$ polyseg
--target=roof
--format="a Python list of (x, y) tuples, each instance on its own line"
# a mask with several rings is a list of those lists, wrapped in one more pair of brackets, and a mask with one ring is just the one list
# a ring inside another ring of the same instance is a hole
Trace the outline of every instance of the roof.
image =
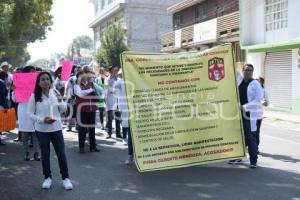
[(194, 5), (197, 4), (204, 2), (206, 0), (184, 0), (174, 5), (167, 8), (167, 12), (171, 14), (173, 14), (185, 9)]

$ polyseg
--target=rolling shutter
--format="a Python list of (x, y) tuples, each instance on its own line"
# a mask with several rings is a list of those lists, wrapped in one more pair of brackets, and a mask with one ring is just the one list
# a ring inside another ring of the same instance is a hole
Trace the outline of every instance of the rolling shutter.
[(266, 54), (265, 67), (265, 87), (269, 95), (271, 105), (274, 107), (292, 109), (292, 50), (287, 51), (273, 52), (269, 52)]

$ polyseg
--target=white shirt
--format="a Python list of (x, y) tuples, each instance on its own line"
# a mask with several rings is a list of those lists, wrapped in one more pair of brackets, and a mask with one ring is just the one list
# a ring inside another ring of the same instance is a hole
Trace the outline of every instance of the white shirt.
[(74, 87), (76, 83), (76, 76), (71, 76), (73, 77), (70, 77), (67, 83), (65, 95), (67, 99), (71, 99), (75, 94), (74, 89)]
[(78, 97), (82, 98), (88, 95), (93, 92), (94, 92), (94, 89), (90, 88), (92, 89), (82, 90), (80, 86), (81, 85), (76, 84), (74, 87), (74, 91), (75, 95), (80, 96)]
[(257, 80), (253, 80), (249, 85), (247, 91), (248, 104), (242, 105), (244, 109), (246, 112), (250, 112), (250, 117), (251, 131), (256, 131), (257, 129), (257, 124), (256, 126), (257, 120), (257, 119), (261, 119), (263, 114), (262, 102), (263, 96), (263, 92), (262, 88), (260, 84)]
[(108, 81), (108, 87), (106, 93), (106, 105), (107, 111), (112, 110), (117, 110), (118, 104), (118, 97), (120, 94), (122, 82), (122, 79), (118, 78), (113, 78), (109, 77), (107, 83)]
[(120, 83), (121, 87), (119, 99), (119, 106), (121, 113), (121, 117), (122, 121), (121, 123), (122, 127), (129, 127), (129, 122), (128, 107), (126, 93), (125, 88), (125, 84), (123, 80), (121, 80)]
[(23, 132), (33, 132), (35, 131), (34, 122), (31, 118), (28, 117), (27, 113), (28, 107), (28, 103), (19, 103), (18, 106), (18, 129)]
[[(27, 112), (29, 117), (34, 121), (35, 130), (41, 132), (55, 132), (61, 130), (62, 130), (61, 115), (61, 113), (65, 112), (67, 109), (67, 104), (63, 102), (58, 102), (56, 95), (53, 89), (50, 89), (48, 97), (46, 95), (42, 94), (42, 101), (40, 102), (35, 102), (35, 98), (33, 93), (31, 96), (28, 104), (28, 108)], [(50, 118), (57, 120), (51, 124), (47, 124), (43, 121), (45, 117), (52, 117)]]

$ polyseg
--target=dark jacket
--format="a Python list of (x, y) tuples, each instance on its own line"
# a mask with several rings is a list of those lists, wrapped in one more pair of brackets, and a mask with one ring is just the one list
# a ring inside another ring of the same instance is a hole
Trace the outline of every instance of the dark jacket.
[(8, 91), (5, 84), (1, 81), (0, 82), (0, 106), (4, 108), (4, 109), (8, 109), (8, 105), (7, 100)]

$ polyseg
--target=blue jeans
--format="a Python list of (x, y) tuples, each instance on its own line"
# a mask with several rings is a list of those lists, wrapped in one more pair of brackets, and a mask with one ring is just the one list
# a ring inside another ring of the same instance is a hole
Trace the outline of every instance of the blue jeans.
[(257, 149), (256, 132), (251, 132), (251, 127), (250, 120), (246, 119), (243, 117), (242, 117), (244, 133), (246, 146), (248, 147), (248, 151), (250, 158), (250, 164), (256, 165), (258, 157), (257, 154)]
[(132, 156), (133, 154), (133, 149), (131, 135), (130, 128), (128, 127), (124, 127), (122, 128), (123, 138), (126, 139), (127, 134), (128, 136), (128, 143), (127, 141), (128, 147), (128, 155)]
[(66, 158), (64, 140), (63, 135), (61, 129), (60, 131), (52, 132), (38, 132), (37, 130), (37, 135), (39, 142), (41, 150), (41, 156), (43, 169), (43, 173), (45, 178), (51, 178), (50, 159), (50, 142), (52, 142), (55, 151), (58, 159), (60, 170), (60, 174), (61, 172), (62, 179), (69, 178), (67, 163), (67, 159)]

